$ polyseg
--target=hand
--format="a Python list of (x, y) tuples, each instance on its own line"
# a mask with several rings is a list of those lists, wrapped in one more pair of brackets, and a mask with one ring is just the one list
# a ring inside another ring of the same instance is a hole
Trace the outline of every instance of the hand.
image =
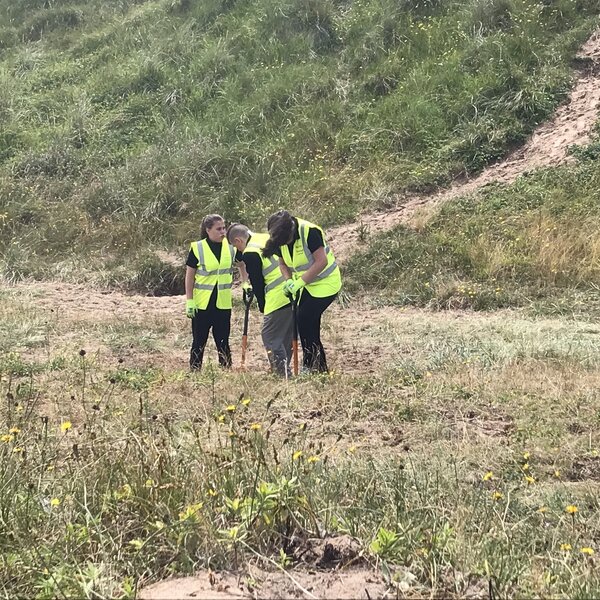
[(195, 303), (193, 299), (187, 299), (186, 302), (186, 316), (189, 318), (194, 318), (197, 310)]
[(285, 282), (284, 287), (284, 293), (289, 296), (295, 297), (299, 292), (306, 284), (302, 278), (296, 279), (289, 279)]
[(247, 305), (251, 303), (254, 297), (254, 293), (251, 284), (247, 281), (243, 282), (241, 286), (243, 291), (243, 301), (245, 305)]

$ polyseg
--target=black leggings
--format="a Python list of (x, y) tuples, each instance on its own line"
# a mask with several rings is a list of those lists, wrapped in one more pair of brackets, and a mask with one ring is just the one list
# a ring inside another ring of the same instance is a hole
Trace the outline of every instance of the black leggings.
[(323, 313), (335, 299), (337, 294), (331, 296), (320, 298), (311, 296), (305, 288), (301, 294), (298, 306), (298, 331), (303, 351), (303, 363), (304, 367), (312, 371), (321, 372), (328, 372), (325, 352), (320, 338), (321, 318)]
[(218, 309), (214, 306), (210, 306), (205, 310), (197, 310), (196, 315), (192, 320), (192, 327), (193, 339), (190, 357), (190, 368), (194, 370), (199, 370), (202, 365), (204, 351), (208, 338), (209, 332), (212, 326), (212, 332), (218, 353), (219, 364), (223, 367), (230, 368), (232, 364), (231, 352), (229, 344), (231, 313), (231, 309), (224, 310)]

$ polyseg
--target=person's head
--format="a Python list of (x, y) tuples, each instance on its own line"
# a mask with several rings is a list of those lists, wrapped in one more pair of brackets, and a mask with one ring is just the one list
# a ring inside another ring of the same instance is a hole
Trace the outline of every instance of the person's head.
[(217, 242), (222, 242), (225, 236), (226, 229), (223, 217), (217, 214), (213, 214), (205, 216), (201, 224), (200, 237), (201, 240), (208, 238), (210, 241)]
[(280, 247), (292, 242), (295, 234), (295, 224), (292, 216), (287, 210), (280, 210), (270, 216), (267, 222), (267, 228), (270, 237), (265, 246), (263, 253), (264, 257), (269, 257), (276, 253)]
[(251, 232), (247, 226), (239, 223), (235, 223), (230, 225), (227, 231), (227, 239), (229, 243), (235, 247), (238, 251), (243, 252), (246, 248)]

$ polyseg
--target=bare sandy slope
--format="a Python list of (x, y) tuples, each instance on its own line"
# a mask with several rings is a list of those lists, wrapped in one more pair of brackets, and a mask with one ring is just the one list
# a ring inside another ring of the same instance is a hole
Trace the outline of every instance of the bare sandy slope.
[(438, 193), (401, 199), (396, 207), (384, 212), (363, 214), (358, 221), (328, 230), (328, 240), (341, 263), (350, 257), (357, 242), (361, 226), (367, 226), (370, 235), (386, 231), (401, 223), (409, 223), (415, 212), (426, 207), (432, 207), (457, 196), (471, 193), (492, 182), (511, 183), (519, 176), (535, 169), (563, 164), (572, 160), (567, 149), (574, 144), (581, 145), (588, 143), (597, 118), (600, 101), (600, 32), (596, 31), (581, 49), (578, 56), (585, 66), (578, 73), (572, 90), (567, 100), (556, 112), (553, 119), (539, 126), (525, 145), (512, 153), (503, 160), (485, 169), (482, 173), (470, 180), (457, 182), (448, 189)]

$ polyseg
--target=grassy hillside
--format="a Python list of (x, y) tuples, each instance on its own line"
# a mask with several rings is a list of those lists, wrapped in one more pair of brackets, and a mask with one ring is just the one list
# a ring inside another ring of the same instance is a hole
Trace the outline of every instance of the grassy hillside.
[(424, 1), (254, 0), (187, 0), (58, 2), (50, 0), (0, 1), (0, 272), (5, 279), (17, 280), (24, 277), (82, 279), (160, 293), (179, 288), (178, 272), (155, 253), (165, 248), (183, 254), (186, 243), (197, 235), (199, 219), (212, 210), (262, 226), (266, 214), (283, 205), (326, 224), (347, 221), (361, 208), (383, 206), (394, 192), (441, 186), (458, 174), (475, 172), (519, 142), (554, 109), (569, 87), (570, 60), (597, 20), (598, 2), (590, 0), (560, 0), (541, 3), (520, 0)]
[(598, 144), (593, 142), (581, 155), (577, 164), (538, 172), (518, 180), (514, 185), (487, 188), (477, 194), (444, 204), (441, 209), (416, 230), (401, 226), (372, 240), (367, 250), (354, 256), (347, 269), (349, 289), (369, 288), (379, 303), (450, 308), (494, 309), (510, 306), (527, 306), (538, 312), (576, 316), (587, 314), (600, 315), (600, 167), (596, 159)]

